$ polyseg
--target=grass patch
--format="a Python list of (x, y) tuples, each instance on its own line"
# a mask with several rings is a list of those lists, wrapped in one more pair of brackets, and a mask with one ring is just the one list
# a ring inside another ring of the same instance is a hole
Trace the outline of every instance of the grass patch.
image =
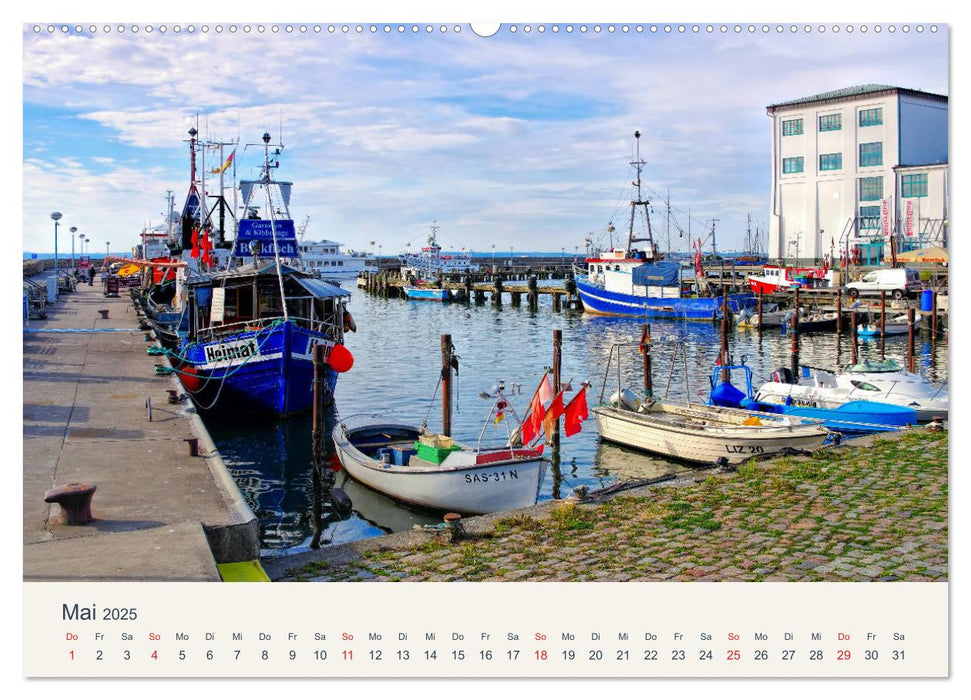
[(695, 508), (693, 504), (686, 500), (679, 499), (672, 502), (669, 507), (671, 511), (662, 519), (662, 523), (669, 528), (693, 529), (698, 528), (711, 531), (721, 528), (720, 522), (715, 519), (712, 511), (706, 508), (702, 509)]

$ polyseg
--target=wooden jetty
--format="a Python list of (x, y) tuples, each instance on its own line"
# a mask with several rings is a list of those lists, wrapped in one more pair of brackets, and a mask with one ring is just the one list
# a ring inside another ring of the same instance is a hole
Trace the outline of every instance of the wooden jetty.
[[(511, 307), (522, 307), (524, 298), (530, 309), (538, 308), (540, 296), (547, 295), (551, 296), (553, 311), (560, 311), (563, 307), (582, 310), (582, 303), (572, 279), (566, 279), (562, 285), (541, 285), (537, 275), (527, 276), (527, 272), (515, 271), (464, 275), (448, 275), (435, 281), (433, 285), (451, 290), (455, 300), (471, 301), (477, 304), (484, 303), (488, 297), (494, 306), (502, 306), (502, 294), (509, 294)], [(386, 297), (404, 297), (403, 287), (410, 285), (409, 281), (396, 272), (388, 271), (377, 273), (364, 273), (357, 283), (369, 293)], [(557, 279), (555, 272), (545, 272), (546, 280)]]

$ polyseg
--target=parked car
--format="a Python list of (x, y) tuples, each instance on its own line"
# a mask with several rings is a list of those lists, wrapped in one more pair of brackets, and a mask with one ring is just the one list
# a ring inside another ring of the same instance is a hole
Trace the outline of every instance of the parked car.
[(848, 283), (845, 287), (845, 291), (852, 300), (861, 295), (871, 295), (878, 294), (882, 291), (890, 293), (894, 299), (898, 300), (921, 291), (922, 287), (918, 270), (911, 268), (889, 268), (873, 270), (865, 274), (863, 278), (857, 281)]

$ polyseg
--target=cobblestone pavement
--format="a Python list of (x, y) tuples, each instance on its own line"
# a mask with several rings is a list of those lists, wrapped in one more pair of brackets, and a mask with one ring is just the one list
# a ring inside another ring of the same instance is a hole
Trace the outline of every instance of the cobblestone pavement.
[(734, 473), (705, 472), (704, 478), (671, 482), (589, 501), (560, 501), (514, 512), (465, 520), (465, 537), (454, 538), (451, 531), (402, 533), (263, 562), (273, 580), (315, 581), (946, 581), (948, 576), (948, 434), (920, 428), (901, 434), (874, 438), (806, 456), (745, 463)]

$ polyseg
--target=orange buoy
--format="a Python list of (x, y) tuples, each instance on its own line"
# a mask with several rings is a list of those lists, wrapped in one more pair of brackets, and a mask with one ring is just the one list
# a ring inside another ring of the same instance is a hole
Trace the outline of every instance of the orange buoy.
[(344, 345), (336, 344), (332, 348), (328, 357), (327, 362), (336, 372), (341, 373), (346, 372), (352, 368), (354, 361), (353, 355)]

